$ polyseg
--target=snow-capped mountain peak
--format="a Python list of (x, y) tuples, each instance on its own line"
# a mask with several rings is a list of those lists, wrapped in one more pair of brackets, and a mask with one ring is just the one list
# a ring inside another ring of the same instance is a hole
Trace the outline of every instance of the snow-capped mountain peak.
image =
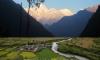
[[(68, 9), (62, 9), (60, 10), (61, 12), (62, 13), (67, 16), (69, 15), (69, 16), (74, 14)], [(67, 12), (67, 13), (66, 14), (66, 12)]]
[[(46, 24), (50, 25), (58, 21), (63, 17), (66, 16), (70, 16), (74, 14), (68, 9), (61, 9), (61, 10), (53, 8), (46, 8), (48, 7), (44, 4), (41, 4), (39, 8), (35, 7), (37, 6), (30, 8), (30, 15), (34, 17), (36, 20), (44, 25)], [(27, 8), (26, 11), (28, 10)]]

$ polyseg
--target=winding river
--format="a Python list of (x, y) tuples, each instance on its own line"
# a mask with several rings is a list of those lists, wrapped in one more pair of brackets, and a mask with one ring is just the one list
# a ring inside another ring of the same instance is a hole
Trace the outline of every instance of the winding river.
[[(65, 41), (63, 40), (64, 41), (54, 42), (52, 44), (52, 48), (51, 48), (53, 52), (65, 57), (74, 57), (78, 59), (79, 60), (90, 60), (88, 59), (87, 58), (76, 55), (70, 54), (65, 54), (58, 51), (58, 44), (57, 43)], [(67, 40), (72, 40), (72, 38), (71, 38)]]

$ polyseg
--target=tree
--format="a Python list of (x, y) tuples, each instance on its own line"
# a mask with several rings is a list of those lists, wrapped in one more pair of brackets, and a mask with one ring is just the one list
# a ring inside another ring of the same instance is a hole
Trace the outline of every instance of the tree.
[[(29, 15), (30, 7), (34, 4), (39, 8), (41, 3), (42, 3), (46, 0), (27, 0), (28, 4), (29, 2), (28, 9), (28, 13)], [(27, 35), (29, 30), (29, 24), (30, 26), (29, 21), (30, 19), (28, 15), (27, 17), (27, 21), (28, 19), (27, 24)]]
[(45, 0), (41, 0), (41, 1), (43, 4)]
[(39, 9), (41, 3), (44, 3), (45, 0), (27, 0), (28, 4), (29, 2), (29, 7), (32, 6), (33, 2), (35, 6), (36, 5)]

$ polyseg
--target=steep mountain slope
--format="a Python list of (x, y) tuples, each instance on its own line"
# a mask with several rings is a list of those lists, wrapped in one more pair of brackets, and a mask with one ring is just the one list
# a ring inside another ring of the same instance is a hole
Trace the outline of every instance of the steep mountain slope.
[(82, 33), (81, 36), (89, 36), (96, 37), (100, 37), (100, 6), (99, 4), (98, 10), (96, 12), (89, 21), (86, 27)]
[[(55, 23), (60, 20), (63, 16), (70, 16), (74, 14), (69, 10), (67, 9), (63, 9), (59, 10), (54, 8), (50, 8), (50, 9), (45, 6), (47, 5), (41, 4), (39, 8), (38, 8), (34, 6), (34, 7), (30, 9), (30, 15), (34, 17), (35, 19), (36, 17), (36, 20), (44, 25), (44, 26), (51, 25), (54, 23)], [(27, 12), (27, 9), (26, 10)]]
[(44, 28), (44, 27), (33, 18), (25, 12), (23, 8), (19, 5), (15, 3), (11, 0), (0, 0), (0, 36), (39, 36), (37, 37), (42, 36), (53, 36), (45, 29)]
[(54, 34), (56, 36), (79, 36), (86, 26), (89, 20), (95, 11), (90, 11), (90, 8), (87, 8), (87, 9), (79, 11), (79, 12), (71, 16), (66, 16), (61, 19), (61, 20), (49, 27), (48, 26), (48, 30)]

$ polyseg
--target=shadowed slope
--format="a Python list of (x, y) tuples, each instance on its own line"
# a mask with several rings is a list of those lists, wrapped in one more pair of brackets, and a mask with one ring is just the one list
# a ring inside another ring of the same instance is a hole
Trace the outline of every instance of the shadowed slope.
[(86, 10), (82, 10), (77, 13), (71, 16), (66, 16), (61, 19), (61, 20), (56, 23), (55, 23), (47, 29), (50, 30), (54, 35), (59, 36), (72, 36), (70, 37), (75, 36), (79, 36), (82, 31), (83, 31), (86, 26), (88, 22), (88, 21), (92, 15), (93, 13), (90, 12)]
[(81, 36), (87, 36), (96, 37), (100, 37), (100, 4), (96, 13), (95, 13), (89, 21), (86, 27), (82, 33)]
[(33, 37), (38, 36), (38, 37), (43, 36), (53, 36), (45, 29), (44, 28), (44, 27), (33, 18), (26, 13), (21, 6), (15, 3), (11, 0), (0, 0), (0, 36), (35, 36)]

